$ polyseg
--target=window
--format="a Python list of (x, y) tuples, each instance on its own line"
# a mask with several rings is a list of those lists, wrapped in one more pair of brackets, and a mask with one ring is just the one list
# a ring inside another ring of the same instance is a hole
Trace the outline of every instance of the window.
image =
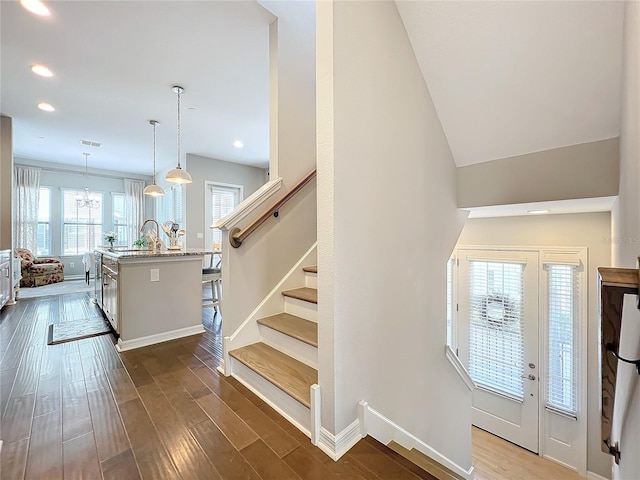
[[(242, 194), (242, 186), (215, 184), (211, 183), (208, 185), (209, 191), (209, 204), (207, 226), (211, 225), (232, 212), (241, 200)], [(211, 244), (222, 244), (222, 233), (220, 229), (210, 229), (210, 235), (209, 239)]]
[(469, 362), (470, 375), (478, 385), (517, 399), (523, 399), (523, 364), (524, 348), (522, 315), (523, 307), (523, 264), (479, 261), (470, 261), (470, 339)]
[[(165, 195), (160, 197), (156, 197), (156, 217), (161, 226), (168, 221), (175, 222), (179, 224), (183, 223), (183, 185), (173, 185), (165, 189)], [(182, 224), (181, 228), (185, 227)]]
[(65, 255), (79, 255), (85, 252), (90, 251), (102, 244), (103, 222), (103, 193), (89, 191), (89, 197), (98, 201), (100, 205), (96, 208), (82, 207), (77, 206), (76, 196), (83, 193), (76, 190), (63, 189), (62, 215), (63, 219), (63, 244), (62, 253)]
[(577, 353), (578, 309), (579, 299), (577, 266), (562, 264), (546, 264), (548, 286), (547, 299), (547, 369), (546, 404), (549, 408), (573, 415), (577, 414)]
[(131, 239), (131, 242), (127, 237), (127, 227), (125, 219), (125, 197), (124, 193), (112, 193), (112, 203), (113, 225), (113, 230), (117, 236), (116, 245), (131, 245), (135, 239)]
[(40, 187), (39, 192), (38, 214), (37, 235), (37, 255), (51, 255), (51, 231), (50, 227), (51, 211), (50, 205), (51, 199), (51, 193), (49, 187)]

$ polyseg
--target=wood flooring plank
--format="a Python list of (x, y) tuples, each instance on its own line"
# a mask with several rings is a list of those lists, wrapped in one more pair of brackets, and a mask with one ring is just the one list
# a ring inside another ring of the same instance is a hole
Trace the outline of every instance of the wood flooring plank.
[(84, 380), (84, 376), (80, 354), (77, 347), (73, 348), (74, 342), (68, 342), (63, 345), (69, 345), (71, 350), (62, 355), (62, 366), (61, 370), (62, 374), (62, 386)]
[[(206, 414), (189, 393), (175, 378), (172, 374), (168, 374), (153, 378), (156, 383), (170, 402), (187, 427), (195, 425), (204, 421), (209, 417)], [(208, 395), (211, 392), (208, 388), (204, 387)], [(197, 398), (205, 395), (200, 394)]]
[(34, 418), (31, 432), (29, 448), (27, 459), (25, 478), (54, 480), (63, 478), (62, 417), (62, 412), (57, 411)]
[(62, 389), (63, 425), (62, 423), (63, 435), (63, 442), (93, 431), (91, 415), (84, 380), (70, 384), (63, 385)]
[(87, 393), (93, 427), (99, 459), (101, 462), (111, 458), (130, 448), (130, 444), (125, 432), (122, 420), (110, 391), (105, 389), (92, 391)]
[(368, 442), (360, 440), (350, 451), (351, 456), (358, 461), (369, 470), (383, 479), (408, 480), (416, 480), (420, 478), (399, 464), (389, 457), (383, 454)]
[(436, 476), (428, 472), (413, 462), (409, 460), (392, 449), (369, 436), (368, 436), (363, 439), (363, 441), (367, 442), (382, 453), (390, 458), (403, 467), (411, 472), (419, 478), (426, 480), (437, 480)]
[(102, 475), (93, 433), (91, 432), (74, 438), (63, 443), (63, 457), (64, 461), (63, 472), (63, 476), (64, 480), (102, 480)]
[(138, 397), (138, 393), (135, 386), (125, 368), (116, 368), (107, 372), (107, 376), (117, 404), (123, 403)]
[(14, 382), (17, 374), (18, 367), (6, 370), (2, 370), (0, 373), (0, 384), (3, 388), (0, 388), (0, 420), (4, 418), (6, 410), (13, 387)]
[(256, 432), (263, 442), (280, 458), (282, 458), (297, 448), (300, 444), (283, 429), (256, 406), (247, 400), (245, 406), (235, 412), (252, 430)]
[(120, 410), (136, 461), (142, 477), (146, 480), (164, 480), (168, 478), (180, 478), (178, 473), (152, 421), (139, 398), (120, 404)]
[(240, 452), (247, 461), (263, 480), (299, 480), (306, 479), (311, 477), (297, 475), (293, 469), (284, 461), (275, 454), (263, 441), (259, 439), (241, 450)]
[(115, 369), (124, 367), (122, 360), (114, 347), (113, 338), (111, 335), (101, 335), (92, 339), (98, 355), (101, 359), (104, 371), (108, 372)]
[(134, 353), (131, 351), (127, 351), (121, 357), (130, 377), (136, 387), (140, 387), (153, 382), (153, 378), (145, 367), (143, 362), (146, 357), (142, 352)]
[(140, 474), (133, 453), (131, 449), (127, 449), (119, 454), (101, 463), (101, 468), (104, 480), (141, 480)]
[(260, 480), (259, 476), (244, 458), (236, 449), (215, 424), (210, 420), (205, 421), (190, 428), (190, 431), (209, 459), (224, 480)]
[(35, 400), (35, 394), (30, 394), (20, 397), (11, 397), (8, 402), (7, 408), (1, 425), (2, 437), (3, 441), (8, 443), (24, 439), (30, 436)]
[(40, 377), (36, 396), (35, 405), (34, 416), (37, 416), (52, 412), (61, 410), (62, 406), (62, 401), (61, 378), (60, 372), (55, 373)]
[(189, 393), (192, 398), (196, 399), (206, 395), (211, 392), (209, 388), (188, 368), (185, 366), (171, 372), (172, 377)]
[(24, 474), (26, 469), (26, 462), (29, 445), (29, 439), (27, 438), (14, 442), (3, 444), (0, 460), (0, 480), (14, 480), (24, 478)]
[(340, 476), (335, 475), (322, 461), (311, 456), (302, 448), (297, 448), (284, 457), (284, 460), (290, 467), (294, 471), (302, 478), (305, 480), (331, 480), (340, 478)]
[(222, 375), (206, 366), (201, 366), (191, 370), (211, 391), (228, 405), (234, 411), (245, 405), (246, 400)]
[(31, 345), (25, 349), (16, 377), (13, 389), (11, 395), (17, 397), (29, 394), (36, 393), (40, 374), (40, 370), (42, 355), (42, 345), (36, 346)]
[(214, 394), (210, 394), (198, 399), (197, 402), (214, 423), (216, 424), (237, 450), (240, 450), (259, 438), (257, 434), (243, 421), (221, 400)]

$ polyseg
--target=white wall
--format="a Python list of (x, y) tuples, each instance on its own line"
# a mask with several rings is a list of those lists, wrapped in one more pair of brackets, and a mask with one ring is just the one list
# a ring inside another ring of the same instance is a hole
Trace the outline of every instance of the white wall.
[[(316, 160), (315, 129), (315, 2), (265, 1), (258, 2), (278, 18), (270, 27), (270, 77), (270, 178), (274, 180), (282, 176), (284, 187), (277, 195), (277, 199), (315, 168)], [(223, 282), (225, 286), (222, 301), (224, 335), (230, 335), (295, 263), (316, 241), (316, 188), (313, 181), (283, 207), (278, 218), (271, 217), (237, 249), (232, 248), (223, 234)], [(243, 228), (263, 212), (263, 208), (242, 220), (238, 227)], [(276, 197), (267, 204), (276, 203)]]
[[(612, 228), (614, 247), (612, 258), (614, 266), (634, 268), (640, 253), (640, 69), (640, 1), (627, 1), (625, 7), (624, 44), (622, 98), (622, 111), (620, 141), (620, 186), (619, 199), (613, 213)], [(618, 367), (614, 416), (612, 424), (612, 441), (619, 440), (622, 453), (620, 464), (613, 467), (613, 479), (636, 480), (640, 474), (640, 380), (633, 366), (619, 362)], [(633, 302), (626, 302), (623, 312), (620, 353), (627, 358), (640, 359), (640, 312), (633, 306)]]
[[(188, 171), (192, 177), (193, 182), (185, 186), (186, 211), (186, 245), (191, 248), (202, 248), (210, 246), (204, 244), (211, 222), (205, 218), (207, 196), (205, 192), (205, 182), (217, 182), (242, 186), (244, 198), (248, 197), (265, 183), (265, 169), (223, 161), (191, 154), (187, 154)], [(197, 238), (198, 233), (204, 234), (202, 239)]]
[(337, 435), (356, 419), (356, 403), (365, 399), (371, 407), (464, 469), (471, 468), (471, 395), (445, 358), (446, 322), (446, 262), (462, 227), (456, 206), (455, 165), (437, 115), (394, 2), (320, 2), (318, 6), (318, 179), (319, 355), (323, 426)]
[(12, 200), (13, 166), (12, 121), (10, 117), (0, 116), (0, 137), (1, 135), (0, 155), (0, 250), (12, 249)]
[(598, 474), (606, 478), (610, 478), (609, 456), (600, 451), (599, 376), (599, 358), (598, 354), (599, 336), (599, 309), (597, 275), (597, 267), (608, 266), (611, 251), (610, 232), (610, 214), (606, 212), (594, 213), (473, 219), (468, 220), (459, 240), (459, 245), (498, 246), (555, 246), (588, 247), (588, 294), (587, 369), (588, 373), (587, 398), (587, 470)]

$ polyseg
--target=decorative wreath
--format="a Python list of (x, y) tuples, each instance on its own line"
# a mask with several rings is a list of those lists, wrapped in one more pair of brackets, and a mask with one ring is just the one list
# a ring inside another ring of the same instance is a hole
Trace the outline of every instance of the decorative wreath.
[(478, 312), (481, 318), (486, 321), (488, 327), (498, 330), (502, 330), (514, 324), (519, 319), (519, 314), (516, 302), (511, 299), (508, 295), (492, 293), (489, 293), (481, 298), (478, 308)]

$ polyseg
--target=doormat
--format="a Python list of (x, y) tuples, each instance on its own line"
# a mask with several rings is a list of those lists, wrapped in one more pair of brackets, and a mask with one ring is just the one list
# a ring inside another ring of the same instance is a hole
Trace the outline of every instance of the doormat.
[(106, 334), (112, 332), (109, 324), (105, 319), (97, 318), (92, 319), (84, 319), (65, 322), (49, 325), (48, 336), (48, 345), (53, 345)]

